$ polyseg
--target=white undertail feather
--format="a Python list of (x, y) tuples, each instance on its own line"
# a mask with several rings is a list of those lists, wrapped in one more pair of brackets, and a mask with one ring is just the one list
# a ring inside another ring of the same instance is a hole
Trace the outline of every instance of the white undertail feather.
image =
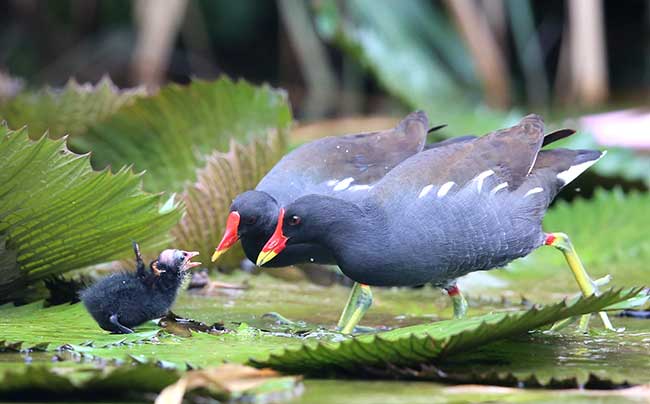
[(479, 192), (481, 192), (484, 180), (488, 177), (494, 174), (494, 170), (488, 170), (481, 172), (475, 179), (476, 182), (477, 180), (477, 188)]
[(571, 166), (570, 168), (557, 174), (557, 178), (563, 181), (563, 186), (571, 182), (590, 167), (597, 162), (606, 155), (606, 151), (603, 151), (599, 158), (581, 163), (576, 165)]
[(418, 196), (418, 198), (422, 198), (426, 196), (431, 190), (433, 187), (432, 183), (431, 185), (428, 185), (423, 188)]
[(442, 185), (440, 189), (438, 190), (437, 195), (438, 198), (444, 197), (455, 184), (455, 182), (451, 181)]

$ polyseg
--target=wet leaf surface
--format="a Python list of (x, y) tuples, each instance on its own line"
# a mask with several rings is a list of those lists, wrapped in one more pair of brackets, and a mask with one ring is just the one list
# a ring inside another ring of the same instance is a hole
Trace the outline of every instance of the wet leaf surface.
[[(197, 319), (207, 324), (220, 322), (233, 331), (218, 335), (194, 332), (190, 338), (164, 334), (147, 341), (148, 332), (158, 333), (159, 328), (152, 323), (135, 329), (139, 332), (135, 342), (123, 341), (124, 336), (111, 335), (98, 328), (80, 305), (66, 305), (43, 309), (32, 305), (9, 309), (16, 314), (8, 317), (8, 311), (0, 311), (0, 328), (4, 339), (6, 330), (16, 336), (29, 330), (39, 337), (28, 340), (24, 334), (21, 349), (44, 340), (41, 336), (50, 337), (49, 352), (15, 353), (0, 353), (0, 373), (7, 369), (15, 370), (35, 365), (54, 367), (96, 367), (154, 361), (185, 371), (188, 363), (192, 368), (214, 366), (223, 362), (242, 363), (253, 357), (260, 357), (284, 348), (299, 347), (304, 341), (336, 341), (341, 335), (331, 332), (347, 296), (348, 289), (340, 286), (326, 288), (304, 283), (290, 284), (263, 274), (255, 277), (242, 276), (223, 278), (238, 283), (246, 279), (250, 286), (248, 290), (228, 290), (222, 294), (204, 296), (186, 292), (181, 295), (173, 310), (180, 316)], [(467, 355), (455, 355), (445, 359), (445, 371), (464, 375), (476, 373), (476, 378), (455, 380), (464, 383), (483, 383), (492, 372), (502, 379), (511, 372), (517, 380), (525, 380), (533, 373), (542, 382), (550, 377), (562, 378), (581, 377), (589, 372), (599, 375), (605, 374), (614, 381), (626, 380), (642, 382), (647, 372), (636, 372), (637, 380), (630, 378), (636, 368), (645, 369), (641, 352), (650, 340), (649, 326), (643, 320), (612, 318), (617, 327), (626, 327), (627, 331), (619, 336), (601, 332), (593, 320), (595, 334), (588, 336), (575, 335), (575, 328), (564, 329), (561, 334), (531, 334), (485, 346)], [(362, 402), (374, 402), (378, 399), (418, 401), (435, 395), (442, 402), (459, 401), (503, 400), (504, 395), (447, 393), (444, 386), (434, 383), (390, 382), (389, 386), (367, 382), (306, 380), (305, 395), (295, 402), (330, 402), (343, 397), (346, 391)], [(409, 326), (451, 317), (451, 309), (445, 296), (437, 290), (427, 287), (416, 289), (375, 289), (375, 304), (363, 324), (372, 326)], [(521, 302), (521, 298), (483, 298), (476, 296), (470, 311), (472, 316), (496, 310), (514, 311), (528, 308), (533, 302)], [(299, 324), (295, 329), (264, 318), (262, 314), (274, 310)], [(532, 397), (555, 397), (552, 392), (542, 393), (516, 394), (525, 401)], [(57, 346), (69, 344), (74, 351), (56, 351)], [(371, 377), (370, 372), (363, 372), (364, 377)], [(381, 377), (395, 378), (394, 373)], [(16, 322), (8, 325), (7, 317)]]
[(608, 306), (635, 296), (640, 290), (621, 292), (609, 291), (598, 297), (581, 298), (574, 303), (558, 303), (540, 308), (534, 307), (530, 310), (507, 313), (496, 313), (458, 320), (449, 320), (400, 328), (390, 331), (367, 336), (360, 336), (337, 343), (307, 343), (298, 349), (288, 349), (280, 353), (273, 353), (267, 358), (254, 359), (250, 362), (256, 366), (269, 367), (288, 372), (314, 374), (328, 374), (344, 373), (350, 376), (361, 374), (368, 368), (376, 368), (383, 369), (389, 366), (411, 367), (424, 363), (437, 362), (444, 363), (447, 358), (461, 352), (470, 351), (491, 342), (530, 331), (569, 317), (599, 311)]

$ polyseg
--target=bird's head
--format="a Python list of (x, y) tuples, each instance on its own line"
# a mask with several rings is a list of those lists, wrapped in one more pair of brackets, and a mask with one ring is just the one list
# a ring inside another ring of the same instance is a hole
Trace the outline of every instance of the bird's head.
[(213, 263), (217, 259), (237, 242), (239, 238), (244, 237), (248, 234), (263, 234), (266, 232), (270, 233), (273, 231), (277, 217), (278, 209), (278, 205), (275, 199), (265, 192), (251, 190), (238, 195), (231, 205), (224, 234), (212, 257)]
[(275, 257), (285, 249), (287, 245), (313, 242), (317, 241), (328, 233), (335, 233), (349, 223), (348, 216), (357, 214), (359, 210), (355, 205), (335, 198), (319, 195), (308, 195), (298, 199), (285, 208), (279, 209), (278, 221), (274, 232), (262, 249), (257, 260), (257, 265), (261, 266)]
[(167, 249), (160, 253), (157, 259), (151, 265), (153, 272), (157, 271), (156, 275), (166, 274), (171, 275), (181, 275), (193, 268), (201, 265), (201, 262), (192, 262), (192, 258), (200, 254), (199, 252), (193, 251), (187, 251), (175, 249)]

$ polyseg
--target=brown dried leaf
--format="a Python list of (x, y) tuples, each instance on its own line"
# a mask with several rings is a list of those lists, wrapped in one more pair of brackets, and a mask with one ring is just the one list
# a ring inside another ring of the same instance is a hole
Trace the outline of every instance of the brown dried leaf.
[(273, 382), (280, 382), (275, 388), (271, 387), (268, 392), (287, 390), (291, 390), (296, 387), (301, 378), (297, 377), (283, 377), (278, 373), (269, 369), (258, 369), (238, 364), (226, 364), (218, 367), (197, 371), (189, 371), (175, 383), (167, 387), (160, 393), (155, 402), (157, 404), (181, 404), (186, 392), (198, 389), (205, 389), (216, 395), (227, 399), (236, 398), (247, 393), (255, 394), (253, 390)]

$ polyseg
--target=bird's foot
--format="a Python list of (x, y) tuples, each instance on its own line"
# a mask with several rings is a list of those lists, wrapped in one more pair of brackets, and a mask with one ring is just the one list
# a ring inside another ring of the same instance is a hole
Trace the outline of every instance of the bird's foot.
[(270, 320), (273, 321), (276, 325), (289, 326), (295, 327), (300, 325), (300, 323), (289, 319), (279, 313), (275, 312), (269, 312), (262, 315), (262, 319)]
[[(564, 233), (546, 233), (545, 236), (544, 244), (554, 247), (562, 252), (574, 276), (584, 297), (595, 295), (600, 295), (599, 286), (598, 282), (593, 280), (586, 271), (575, 249), (568, 236)], [(617, 331), (613, 326), (606, 312), (599, 312), (598, 314), (605, 328), (611, 331)], [(587, 332), (589, 326), (590, 314), (586, 314), (581, 317), (579, 329), (582, 332)], [(599, 280), (602, 284), (606, 284), (612, 277), (607, 276)]]
[(376, 328), (367, 326), (362, 326), (359, 325), (355, 326), (352, 332), (354, 334), (368, 334), (375, 333), (380, 331), (384, 331), (380, 328)]
[[(576, 323), (579, 319), (579, 324), (577, 332), (582, 333), (588, 333), (589, 329), (589, 323), (591, 318), (591, 314), (586, 314), (579, 317), (571, 317), (554, 323), (550, 330), (554, 331), (558, 331), (570, 325)], [(612, 279), (611, 275), (608, 274), (595, 280), (589, 279), (593, 286), (595, 294), (600, 294), (599, 287), (607, 285)], [(624, 328), (617, 329), (613, 327), (606, 313), (601, 311), (598, 315), (604, 314), (605, 318), (603, 322), (607, 330), (617, 332), (622, 332)]]
[(114, 325), (116, 326), (118, 330), (117, 331), (113, 331), (113, 333), (120, 334), (130, 334), (135, 332), (133, 330), (129, 328), (124, 326), (119, 322), (117, 314), (114, 314), (109, 317), (109, 321)]

